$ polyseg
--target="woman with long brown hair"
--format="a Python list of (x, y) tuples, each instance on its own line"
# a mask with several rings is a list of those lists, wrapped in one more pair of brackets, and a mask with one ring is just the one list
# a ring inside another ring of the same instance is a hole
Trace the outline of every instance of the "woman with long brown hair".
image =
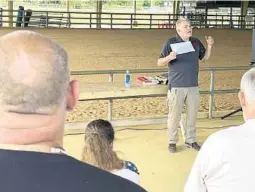
[(113, 143), (115, 134), (112, 126), (110, 122), (102, 119), (98, 119), (93, 121), (88, 124), (85, 130), (85, 134), (84, 141), (85, 141), (82, 155), (82, 161), (110, 172), (139, 184), (139, 173), (136, 167), (132, 162), (120, 160), (115, 151), (113, 151)]

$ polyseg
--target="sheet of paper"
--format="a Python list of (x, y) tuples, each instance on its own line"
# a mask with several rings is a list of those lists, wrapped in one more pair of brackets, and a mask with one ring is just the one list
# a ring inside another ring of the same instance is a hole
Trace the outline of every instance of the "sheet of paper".
[(192, 45), (190, 41), (187, 41), (185, 42), (170, 44), (170, 46), (173, 52), (174, 51), (175, 51), (177, 55), (191, 52), (194, 52), (195, 50)]

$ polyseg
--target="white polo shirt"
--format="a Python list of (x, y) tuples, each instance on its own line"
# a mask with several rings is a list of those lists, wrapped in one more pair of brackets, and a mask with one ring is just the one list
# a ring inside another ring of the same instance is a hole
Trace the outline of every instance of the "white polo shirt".
[(184, 192), (255, 192), (255, 119), (250, 119), (240, 126), (231, 127), (217, 132), (208, 137), (198, 154), (195, 161), (184, 189)]

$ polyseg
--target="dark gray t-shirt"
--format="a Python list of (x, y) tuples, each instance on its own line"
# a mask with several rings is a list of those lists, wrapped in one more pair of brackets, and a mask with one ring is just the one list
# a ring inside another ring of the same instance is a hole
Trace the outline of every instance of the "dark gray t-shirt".
[(79, 161), (67, 155), (22, 151), (6, 150), (0, 149), (0, 186), (1, 192), (146, 192), (146, 190), (132, 182), (120, 177), (102, 170), (91, 165)]
[[(205, 55), (206, 50), (202, 43), (201, 43), (199, 39), (190, 36), (190, 40), (195, 50), (195, 52), (191, 52), (183, 54), (177, 55), (176, 59), (168, 63), (168, 69), (169, 67), (168, 76), (168, 86), (169, 90), (173, 87), (193, 87), (198, 86), (198, 79), (199, 63), (199, 59), (202, 60)], [(170, 45), (170, 44), (183, 42), (183, 41), (177, 34), (176, 37), (174, 37), (168, 40), (167, 41), (164, 45), (161, 53), (160, 58), (164, 58), (172, 52)]]

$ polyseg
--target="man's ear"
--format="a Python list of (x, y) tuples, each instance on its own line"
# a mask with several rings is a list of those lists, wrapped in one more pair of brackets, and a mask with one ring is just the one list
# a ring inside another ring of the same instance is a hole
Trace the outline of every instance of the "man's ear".
[(241, 107), (245, 107), (246, 103), (246, 99), (244, 93), (245, 92), (240, 91), (238, 94), (238, 96)]
[(72, 80), (69, 85), (68, 93), (67, 98), (66, 108), (68, 111), (72, 111), (77, 103), (79, 98), (79, 85), (78, 81), (74, 80)]

